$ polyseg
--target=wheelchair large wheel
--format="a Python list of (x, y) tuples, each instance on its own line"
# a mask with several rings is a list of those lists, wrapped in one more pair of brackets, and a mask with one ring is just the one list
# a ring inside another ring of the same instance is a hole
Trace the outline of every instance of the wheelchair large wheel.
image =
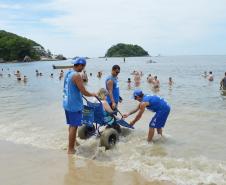
[(82, 126), (78, 128), (78, 137), (81, 139), (86, 139), (90, 137), (91, 135), (95, 133), (95, 126), (94, 125), (91, 127), (85, 126), (87, 125), (82, 125)]
[(110, 149), (114, 147), (119, 138), (119, 134), (118, 133), (115, 129), (111, 128), (106, 128), (102, 134), (101, 133), (100, 141), (100, 145), (105, 147), (106, 149)]

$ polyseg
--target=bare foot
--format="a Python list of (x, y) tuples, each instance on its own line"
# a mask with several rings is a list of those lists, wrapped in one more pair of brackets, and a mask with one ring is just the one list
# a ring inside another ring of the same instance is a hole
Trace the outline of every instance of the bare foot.
[(76, 146), (80, 146), (80, 144), (77, 140), (75, 143)]
[(76, 150), (75, 149), (71, 150), (68, 149), (68, 154), (75, 154)]

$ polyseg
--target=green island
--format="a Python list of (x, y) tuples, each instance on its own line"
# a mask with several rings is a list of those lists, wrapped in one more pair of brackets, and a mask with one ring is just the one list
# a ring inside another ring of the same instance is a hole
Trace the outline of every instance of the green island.
[(116, 45), (114, 45), (108, 49), (108, 50), (105, 55), (105, 57), (128, 57), (145, 56), (149, 56), (148, 52), (146, 51), (141, 47), (137, 45), (128, 44), (120, 43)]
[(0, 62), (7, 62), (11, 61), (18, 62), (22, 61), (23, 62), (33, 61), (42, 60), (62, 60), (66, 59), (63, 55), (59, 55), (53, 56), (49, 50), (46, 51), (43, 46), (39, 44), (32, 40), (17, 35), (13, 33), (7, 32), (3, 30), (0, 30)]

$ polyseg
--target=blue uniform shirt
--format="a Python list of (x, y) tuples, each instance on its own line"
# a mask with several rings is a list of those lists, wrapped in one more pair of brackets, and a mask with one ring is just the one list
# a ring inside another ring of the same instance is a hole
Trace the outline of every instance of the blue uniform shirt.
[[(113, 82), (113, 90), (112, 94), (113, 92), (113, 97), (116, 104), (119, 102), (119, 95), (120, 97), (119, 90), (119, 83), (117, 77), (110, 76), (106, 79), (105, 83), (107, 91), (108, 90), (109, 92), (109, 90), (107, 86), (107, 82), (110, 80), (114, 81)], [(107, 101), (109, 104), (112, 103), (109, 95), (108, 94), (106, 101), (107, 99)]]
[(77, 112), (83, 110), (83, 104), (82, 95), (80, 91), (76, 85), (76, 83), (75, 85), (72, 79), (75, 74), (79, 73), (73, 70), (70, 70), (66, 73), (64, 81), (63, 99), (63, 106), (66, 111), (75, 112)]
[(142, 102), (149, 102), (150, 105), (146, 107), (149, 111), (150, 110), (154, 112), (157, 112), (163, 110), (167, 108), (169, 108), (169, 106), (166, 101), (162, 98), (158, 96), (154, 95), (144, 95)]

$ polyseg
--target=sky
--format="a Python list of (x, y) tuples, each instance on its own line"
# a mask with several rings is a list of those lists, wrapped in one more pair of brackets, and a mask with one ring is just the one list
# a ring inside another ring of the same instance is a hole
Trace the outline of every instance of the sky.
[(0, 0), (0, 30), (8, 31), (33, 40), (37, 42), (55, 54), (62, 54), (67, 57), (82, 56), (95, 57), (104, 56), (108, 48), (119, 43), (136, 44), (144, 48), (151, 55), (222, 55), (226, 54), (226, 0)]

